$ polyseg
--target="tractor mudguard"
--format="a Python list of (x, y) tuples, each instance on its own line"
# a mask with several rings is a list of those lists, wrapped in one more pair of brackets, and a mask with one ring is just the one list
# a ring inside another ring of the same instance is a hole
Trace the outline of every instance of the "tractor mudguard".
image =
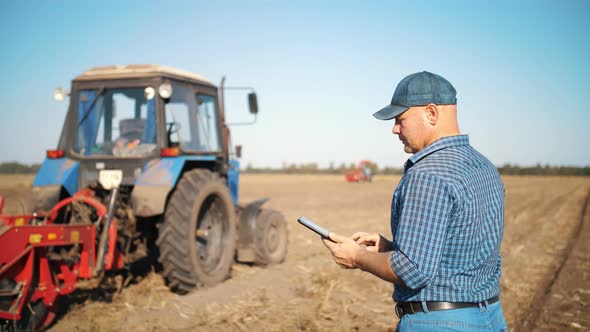
[(43, 186), (33, 187), (30, 194), (29, 201), (29, 206), (31, 211), (23, 212), (24, 215), (28, 212), (36, 212), (40, 210), (47, 211), (51, 210), (58, 202), (60, 197), (61, 185), (49, 185), (47, 186)]
[(161, 214), (164, 212), (166, 199), (171, 189), (169, 186), (138, 186), (136, 185), (133, 190), (131, 197), (134, 215), (141, 217), (147, 217)]
[(46, 158), (42, 164), (33, 182), (33, 187), (49, 186), (56, 185), (63, 186), (70, 195), (72, 195), (78, 191), (78, 177), (79, 163), (73, 160), (66, 158), (51, 159)]
[(167, 158), (151, 160), (146, 163), (141, 174), (137, 179), (131, 197), (133, 211), (136, 216), (145, 217), (162, 214), (164, 212), (167, 195), (175, 185), (182, 171), (186, 158), (178, 157), (176, 158)]
[(256, 218), (263, 204), (267, 202), (270, 198), (261, 198), (250, 203), (240, 210), (240, 218), (238, 228), (237, 258), (237, 261), (242, 262), (254, 262), (256, 258), (255, 248), (254, 243), (256, 227)]
[(161, 158), (148, 161), (145, 165), (141, 174), (136, 180), (131, 197), (134, 215), (142, 217), (146, 217), (158, 215), (163, 213), (165, 209), (166, 200), (170, 192), (176, 185), (183, 171), (186, 162), (195, 161), (214, 162), (217, 156), (211, 155), (200, 155), (198, 156), (183, 156), (168, 158)]
[(34, 212), (41, 210), (49, 210), (59, 201), (62, 185), (71, 196), (78, 191), (78, 177), (79, 163), (73, 160), (66, 158), (50, 159), (46, 157), (35, 177), (29, 199), (29, 208)]

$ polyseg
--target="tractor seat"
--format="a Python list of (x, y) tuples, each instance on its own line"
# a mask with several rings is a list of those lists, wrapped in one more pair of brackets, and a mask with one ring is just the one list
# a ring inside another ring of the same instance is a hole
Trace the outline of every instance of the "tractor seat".
[(140, 119), (130, 118), (128, 119), (123, 119), (119, 121), (119, 125), (120, 137), (128, 139), (130, 141), (137, 139), (141, 139), (144, 131), (145, 123), (145, 119)]

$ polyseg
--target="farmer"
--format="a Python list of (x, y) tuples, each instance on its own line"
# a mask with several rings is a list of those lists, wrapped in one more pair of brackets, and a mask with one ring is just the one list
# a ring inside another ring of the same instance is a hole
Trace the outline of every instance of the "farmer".
[(361, 171), (365, 181), (371, 182), (372, 180), (372, 171), (368, 163), (364, 162), (362, 164)]
[(379, 120), (395, 120), (392, 131), (403, 143), (405, 152), (413, 154), (404, 165), (404, 174), (393, 194), (391, 209), (392, 241), (379, 234), (358, 232), (349, 237), (332, 233), (323, 242), (332, 253), (334, 261), (342, 268), (363, 270), (394, 284), (393, 299), (396, 303), (395, 311), (399, 318), (398, 331), (436, 331), (507, 330), (499, 298), (501, 269), (500, 248), (503, 232), (504, 202), (504, 186), (495, 167), (469, 144), (468, 136), (460, 134), (457, 117), (455, 88), (444, 77), (428, 72), (420, 72), (405, 77), (397, 86), (390, 105), (372, 115)]

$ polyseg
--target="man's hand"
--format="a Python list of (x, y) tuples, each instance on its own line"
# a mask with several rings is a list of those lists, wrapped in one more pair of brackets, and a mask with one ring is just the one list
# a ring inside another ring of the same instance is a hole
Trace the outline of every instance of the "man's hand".
[(333, 258), (336, 263), (342, 268), (347, 269), (355, 269), (359, 267), (358, 265), (357, 258), (360, 252), (364, 250), (359, 244), (352, 239), (347, 237), (342, 236), (332, 232), (329, 232), (329, 239), (321, 239), (325, 245), (332, 253)]
[(375, 233), (358, 232), (353, 234), (352, 238), (357, 244), (366, 246), (366, 250), (374, 252), (385, 252), (392, 251), (393, 247), (392, 242), (388, 240), (379, 234)]
[[(392, 249), (392, 243), (378, 234), (360, 233), (356, 233), (350, 238), (346, 237), (330, 232), (329, 239), (322, 239), (323, 242), (332, 253), (334, 261), (341, 267), (345, 269), (360, 269), (370, 273), (386, 281), (396, 284), (405, 285), (393, 270), (390, 263), (390, 257)], [(370, 243), (370, 247), (364, 248), (358, 243)], [(379, 250), (381, 247), (383, 251)]]

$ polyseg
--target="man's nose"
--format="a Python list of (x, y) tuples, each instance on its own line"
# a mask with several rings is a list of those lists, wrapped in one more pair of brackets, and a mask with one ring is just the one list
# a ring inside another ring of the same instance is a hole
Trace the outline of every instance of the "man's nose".
[(400, 126), (397, 124), (395, 124), (392, 129), (392, 133), (398, 135), (400, 132)]

